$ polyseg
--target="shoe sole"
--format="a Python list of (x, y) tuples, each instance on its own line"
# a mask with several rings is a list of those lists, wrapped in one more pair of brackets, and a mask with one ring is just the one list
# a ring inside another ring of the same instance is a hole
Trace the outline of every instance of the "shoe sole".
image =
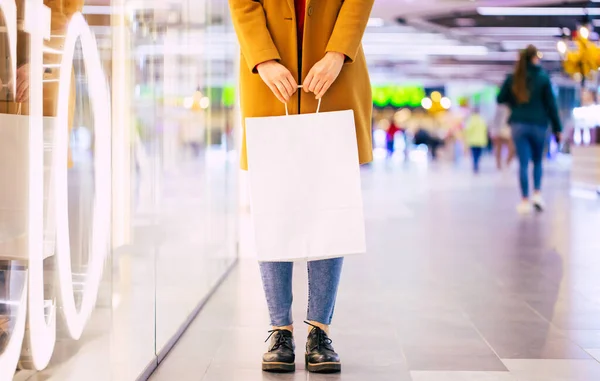
[(263, 362), (262, 365), (262, 370), (266, 372), (280, 373), (284, 373), (295, 372), (295, 363), (272, 362)]
[(341, 362), (328, 362), (316, 364), (311, 364), (306, 358), (306, 368), (309, 372), (314, 373), (337, 373), (341, 372)]

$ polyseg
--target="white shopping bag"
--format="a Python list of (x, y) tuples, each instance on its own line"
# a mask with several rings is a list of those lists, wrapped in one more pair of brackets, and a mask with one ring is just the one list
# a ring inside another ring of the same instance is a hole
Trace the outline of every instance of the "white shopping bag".
[(246, 118), (246, 131), (252, 217), (254, 225), (257, 257), (261, 261), (317, 260), (366, 252), (365, 229), (358, 154), (353, 110), (320, 113), (308, 114), (253, 118)]
[[(0, 178), (2, 182), (0, 189), (0, 260), (28, 260), (27, 251), (27, 228), (28, 206), (28, 174), (30, 149), (29, 144), (29, 116), (0, 113)], [(56, 118), (50, 117), (43, 118), (44, 142), (44, 171), (44, 258), (53, 255), (55, 244), (55, 207), (52, 182), (54, 178), (52, 168), (52, 151)]]

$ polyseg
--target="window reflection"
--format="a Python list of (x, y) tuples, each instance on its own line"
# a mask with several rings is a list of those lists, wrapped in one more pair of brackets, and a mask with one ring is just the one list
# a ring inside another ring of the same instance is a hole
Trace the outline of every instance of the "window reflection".
[[(3, 13), (0, 19), (0, 269), (0, 379), (26, 380), (37, 374), (45, 379), (134, 380), (160, 353), (233, 262), (236, 254), (236, 167), (233, 127), (235, 98), (233, 68), (237, 47), (227, 39), (232, 32), (227, 20), (227, 4), (217, 1), (176, 0), (156, 2), (115, 0), (84, 8), (84, 0), (38, 0), (50, 9), (50, 38), (37, 53), (44, 57), (38, 73), (31, 54), (32, 41), (24, 26), (41, 28), (44, 22), (26, 24), (25, 0), (15, 1), (16, 52), (12, 55), (8, 35), (12, 24), (6, 19), (8, 1), (0, 1)], [(96, 39), (103, 72), (100, 76), (88, 66), (85, 41), (76, 41), (71, 74), (60, 73), (69, 29), (81, 10)], [(51, 336), (37, 337), (30, 346), (31, 321), (26, 320), (32, 283), (43, 290), (42, 314), (36, 323), (49, 323), (48, 332), (56, 332), (56, 342)], [(42, 222), (43, 277), (31, 281), (30, 241), (32, 221)], [(38, 151), (43, 162), (42, 189), (42, 207), (34, 219), (28, 220), (32, 197), (30, 169)], [(104, 112), (105, 123), (98, 123), (97, 103), (93, 97), (104, 76), (112, 94), (112, 110)], [(99, 244), (111, 253), (96, 262), (101, 211), (111, 212), (111, 236)], [(41, 75), (42, 116), (35, 118), (33, 73)], [(104, 146), (100, 137), (106, 135), (112, 133), (111, 160), (97, 160)], [(48, 366), (36, 356), (35, 346), (42, 343), (50, 349)], [(59, 105), (65, 104), (64, 130), (60, 130)], [(59, 96), (60, 83), (70, 75), (70, 87)], [(113, 200), (98, 211), (99, 200), (110, 194)], [(39, 151), (31, 144), (36, 133), (41, 137)], [(111, 172), (107, 177), (100, 176), (110, 164)], [(88, 308), (92, 299), (90, 314), (77, 315)], [(106, 183), (113, 191), (99, 192)], [(61, 237), (69, 237), (66, 246), (61, 246)], [(64, 190), (55, 184), (62, 182), (64, 173)], [(59, 136), (67, 137), (63, 147)], [(56, 315), (56, 330), (52, 325)]]

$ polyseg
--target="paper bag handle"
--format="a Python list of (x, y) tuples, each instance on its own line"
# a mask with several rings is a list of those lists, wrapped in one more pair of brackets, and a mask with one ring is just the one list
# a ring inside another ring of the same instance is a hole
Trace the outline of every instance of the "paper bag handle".
[[(321, 98), (319, 99), (318, 100), (318, 104), (316, 112), (318, 114), (320, 110), (322, 98)], [(287, 108), (287, 103), (284, 103), (285, 107), (285, 112), (286, 116), (289, 116), (288, 107)], [(304, 86), (302, 85), (298, 85), (298, 89), (300, 89)]]

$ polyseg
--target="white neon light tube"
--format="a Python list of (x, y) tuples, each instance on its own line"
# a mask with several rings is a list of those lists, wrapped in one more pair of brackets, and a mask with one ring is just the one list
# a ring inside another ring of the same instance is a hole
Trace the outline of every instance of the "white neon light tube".
[[(54, 164), (56, 173), (55, 187), (57, 228), (57, 246), (56, 257), (58, 268), (59, 284), (63, 313), (70, 336), (74, 339), (79, 339), (88, 320), (95, 306), (105, 260), (109, 249), (109, 237), (111, 206), (111, 115), (109, 94), (95, 40), (81, 13), (75, 13), (70, 21), (61, 64), (59, 90), (58, 96), (57, 125), (55, 132)], [(74, 298), (71, 259), (68, 205), (68, 183), (66, 166), (68, 146), (69, 99), (71, 95), (71, 74), (75, 46), (80, 38), (87, 79), (89, 83), (88, 91), (91, 101), (94, 116), (95, 148), (94, 158), (95, 190), (93, 209), (91, 256), (88, 266), (80, 309), (78, 311)]]
[(44, 185), (43, 96), (43, 73), (41, 69), (43, 64), (43, 41), (50, 38), (50, 8), (44, 5), (42, 0), (25, 0), (25, 22), (24, 29), (30, 34), (30, 60), (29, 65), (30, 93), (29, 138), (29, 166), (28, 181), (29, 185), (28, 204), (28, 244), (29, 266), (29, 306), (28, 310), (29, 332), (29, 342), (34, 369), (41, 370), (48, 365), (53, 352), (56, 340), (56, 309), (53, 305), (50, 309), (48, 322), (46, 319), (44, 293), (44, 271), (43, 267), (44, 251), (44, 225), (43, 220)]

